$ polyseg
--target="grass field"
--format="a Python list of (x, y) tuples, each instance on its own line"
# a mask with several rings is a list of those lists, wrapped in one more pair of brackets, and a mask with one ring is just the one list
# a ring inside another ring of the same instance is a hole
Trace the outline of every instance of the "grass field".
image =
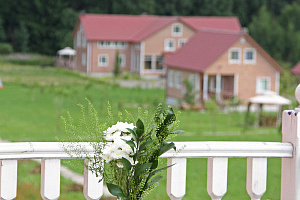
[[(138, 106), (153, 111), (158, 103), (164, 101), (164, 90), (157, 89), (121, 88), (116, 85), (107, 85), (100, 80), (90, 79), (71, 72), (51, 67), (43, 67), (31, 65), (19, 65), (1, 61), (0, 66), (0, 77), (4, 84), (4, 89), (0, 90), (0, 138), (6, 140), (17, 142), (30, 141), (54, 141), (70, 138), (64, 132), (60, 116), (65, 116), (68, 110), (76, 119), (80, 114), (80, 110), (77, 104), (86, 105), (85, 97), (90, 100), (99, 111), (101, 119), (105, 120), (106, 116), (107, 103), (109, 100), (115, 113), (120, 110), (128, 110), (136, 115)], [(173, 140), (180, 141), (281, 141), (281, 134), (274, 128), (247, 129), (247, 131), (243, 131), (244, 113), (218, 113), (214, 116), (206, 113), (191, 111), (182, 111), (179, 117), (180, 128), (186, 132), (178, 136)], [(185, 199), (210, 199), (206, 191), (206, 159), (189, 159), (187, 169), (187, 191)], [(228, 184), (228, 192), (223, 199), (249, 199), (246, 192), (246, 159), (229, 159)], [(268, 187), (263, 199), (280, 199), (280, 159), (268, 159)], [(39, 175), (30, 173), (37, 163), (21, 162), (19, 169), (21, 174), (18, 181), (21, 188), (34, 186), (38, 191), (37, 197), (28, 197), (23, 199), (39, 199)], [(84, 199), (81, 192), (67, 192), (72, 182), (62, 179), (62, 199)], [(168, 199), (165, 190), (165, 180), (162, 180), (158, 188), (146, 199)]]

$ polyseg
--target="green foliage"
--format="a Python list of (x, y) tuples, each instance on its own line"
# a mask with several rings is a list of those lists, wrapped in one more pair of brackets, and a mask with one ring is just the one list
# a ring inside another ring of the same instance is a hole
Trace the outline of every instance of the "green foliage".
[(8, 43), (0, 43), (0, 54), (10, 54), (14, 51), (13, 50), (12, 46)]
[(24, 24), (25, 23), (21, 23), (19, 27), (15, 32), (14, 47), (15, 51), (20, 52), (27, 52), (28, 50), (29, 34), (28, 30), (27, 29)]
[[(133, 150), (134, 154), (133, 156), (134, 164), (131, 164), (124, 156), (121, 160), (124, 168), (117, 167), (115, 161), (112, 161), (107, 164), (109, 173), (105, 173), (105, 178), (108, 183), (108, 187), (110, 191), (114, 196), (123, 197), (127, 200), (139, 200), (147, 195), (157, 184), (159, 180), (161, 180), (162, 176), (157, 174), (171, 166), (169, 166), (158, 169), (159, 156), (171, 149), (176, 147), (173, 142), (168, 143), (166, 140), (171, 134), (179, 133), (179, 131), (173, 131), (176, 126), (176, 117), (171, 107), (164, 109), (159, 105), (153, 120), (151, 120), (152, 125), (146, 124), (139, 118), (136, 122), (136, 127), (133, 129), (128, 129), (132, 135), (132, 140), (127, 141), (127, 144), (130, 145)], [(144, 112), (144, 119), (148, 112)]]
[(6, 40), (6, 36), (3, 24), (3, 21), (1, 17), (0, 18), (0, 43), (7, 41)]
[(194, 87), (192, 83), (187, 79), (186, 80), (185, 78), (184, 83), (186, 90), (184, 97), (184, 99), (186, 102), (187, 103), (190, 105), (194, 105), (195, 103), (195, 96)]

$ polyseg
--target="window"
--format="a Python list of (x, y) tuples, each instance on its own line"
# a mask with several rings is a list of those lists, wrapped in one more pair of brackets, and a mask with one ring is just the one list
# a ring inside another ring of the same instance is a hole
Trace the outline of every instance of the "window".
[(180, 89), (181, 87), (181, 74), (182, 73), (178, 72), (176, 74), (176, 88)]
[(162, 65), (163, 61), (163, 56), (157, 56), (156, 59), (156, 69), (158, 70), (162, 70), (163, 68), (163, 63)]
[(98, 44), (98, 48), (104, 48), (105, 46), (105, 45), (104, 41), (99, 41)]
[(168, 78), (167, 76), (168, 80), (168, 85), (169, 87), (173, 87), (174, 83), (173, 85), (173, 80), (174, 72), (171, 70), (169, 70), (168, 73)]
[(81, 47), (81, 33), (79, 30), (77, 33), (77, 47)]
[(180, 39), (178, 42), (178, 47), (180, 48), (186, 44), (187, 40), (185, 39)]
[(127, 48), (127, 43), (125, 42), (109, 41), (99, 41), (98, 44), (98, 48), (105, 48), (114, 49), (118, 48), (119, 49), (123, 49)]
[(175, 51), (175, 40), (173, 39), (166, 39), (165, 41), (165, 45), (164, 50), (167, 51)]
[(256, 86), (256, 93), (258, 94), (262, 94), (269, 90), (270, 90), (270, 77), (259, 77), (258, 79), (257, 77)]
[(229, 63), (232, 64), (239, 64), (241, 61), (240, 56), (241, 52), (240, 54), (241, 50), (238, 48), (233, 48), (229, 50)]
[(146, 69), (151, 70), (152, 66), (151, 67), (152, 63), (151, 61), (152, 57), (150, 56), (145, 56), (144, 65), (144, 69)]
[(126, 63), (126, 56), (123, 54), (119, 54), (119, 59), (120, 65), (121, 67), (125, 67)]
[(191, 84), (193, 92), (195, 89), (195, 75), (194, 74), (190, 74), (189, 77), (189, 81)]
[(256, 50), (253, 48), (246, 48), (244, 51), (244, 63), (247, 64), (255, 64), (256, 62)]
[(86, 53), (82, 53), (82, 65), (84, 65), (85, 67), (86, 63)]
[(182, 36), (182, 24), (180, 24), (176, 23), (178, 24), (173, 24), (172, 27), (172, 34), (170, 35), (175, 36)]
[(98, 66), (103, 67), (107, 66), (108, 64), (108, 55), (98, 55)]

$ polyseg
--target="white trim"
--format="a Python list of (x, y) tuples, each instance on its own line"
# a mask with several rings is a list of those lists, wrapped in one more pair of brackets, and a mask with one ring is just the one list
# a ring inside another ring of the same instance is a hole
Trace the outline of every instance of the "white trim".
[(97, 44), (97, 48), (100, 49), (126, 49), (128, 45), (128, 43), (127, 42), (119, 41), (98, 41)]
[[(176, 50), (175, 45), (176, 42), (175, 39), (168, 38), (164, 40), (164, 51), (168, 52), (172, 52)], [(168, 44), (170, 43), (168, 42), (172, 42), (173, 44), (173, 48), (170, 48)]]
[(203, 99), (204, 101), (208, 99), (208, 74), (204, 74), (203, 77)]
[[(265, 92), (270, 90), (271, 86), (271, 78), (269, 77), (257, 77), (256, 80), (256, 94), (261, 94), (265, 93)], [(260, 81), (263, 80), (263, 79), (269, 81), (266, 83), (268, 83), (266, 91), (262, 91), (260, 87)]]
[[(229, 64), (241, 64), (241, 55), (242, 57), (241, 52), (241, 48), (230, 48), (229, 51), (228, 56), (228, 60)], [(232, 59), (231, 56), (233, 51), (237, 51), (238, 53), (238, 60)]]
[(280, 90), (280, 72), (276, 72), (275, 83), (275, 91), (279, 96)]
[[(256, 64), (256, 49), (254, 48), (245, 48), (243, 51), (243, 58), (244, 56), (243, 60), (244, 64)], [(246, 57), (247, 52), (249, 52), (252, 51), (253, 53), (253, 59), (251, 60), (247, 60)]]
[[(109, 62), (109, 55), (107, 54), (98, 54), (98, 67), (107, 67)], [(104, 63), (100, 63), (99, 60), (100, 62), (100, 57), (105, 57), (106, 58), (106, 62)]]
[[(175, 36), (179, 37), (177, 36), (182, 36), (183, 34), (183, 25), (180, 23), (174, 23), (173, 25), (172, 23), (171, 35), (177, 37)], [(177, 25), (180, 29), (180, 32), (174, 32), (175, 25), (176, 27)]]

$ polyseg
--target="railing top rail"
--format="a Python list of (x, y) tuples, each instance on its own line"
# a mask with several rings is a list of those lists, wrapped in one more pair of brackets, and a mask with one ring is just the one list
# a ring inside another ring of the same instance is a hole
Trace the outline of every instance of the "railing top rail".
[[(269, 142), (174, 142), (178, 151), (171, 150), (162, 155), (163, 158), (174, 157), (194, 158), (217, 157), (293, 157), (293, 146), (291, 143)], [(93, 144), (88, 142), (75, 143), (45, 142), (23, 142), (19, 143), (0, 143), (0, 159), (28, 159), (51, 158), (59, 158), (64, 159), (74, 157), (84, 157), (87, 155), (92, 155), (94, 151)], [(73, 147), (84, 148), (86, 151), (79, 153), (74, 153), (72, 156), (67, 153), (65, 148), (70, 145)]]

